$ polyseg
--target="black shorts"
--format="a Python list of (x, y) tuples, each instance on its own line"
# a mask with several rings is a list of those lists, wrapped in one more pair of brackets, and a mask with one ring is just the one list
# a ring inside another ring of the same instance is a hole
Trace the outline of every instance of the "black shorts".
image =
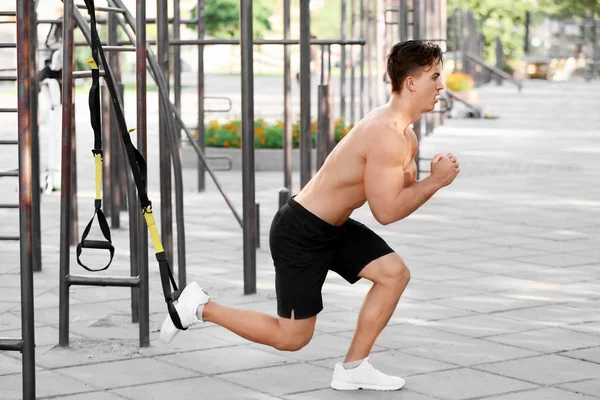
[(358, 275), (363, 268), (371, 262), (393, 251), (384, 240), (364, 225), (350, 218), (341, 226), (331, 225), (310, 212), (292, 198), (275, 215), (271, 225), (269, 242), (276, 273), (277, 312), (280, 317), (290, 318), (293, 310), (295, 319), (304, 319), (317, 315), (323, 308), (321, 290), (329, 269), (334, 271), (351, 284), (361, 279)]

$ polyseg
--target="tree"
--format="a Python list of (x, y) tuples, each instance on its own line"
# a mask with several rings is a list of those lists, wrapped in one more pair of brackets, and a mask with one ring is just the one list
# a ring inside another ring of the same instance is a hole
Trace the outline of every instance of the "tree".
[(600, 0), (523, 0), (517, 1), (495, 0), (448, 0), (448, 18), (456, 11), (464, 11), (471, 10), (476, 19), (480, 21), (486, 44), (486, 58), (489, 62), (493, 62), (494, 56), (493, 41), (497, 35), (502, 41), (505, 59), (516, 59), (523, 55), (523, 43), (525, 31), (524, 27), (527, 10), (534, 15), (553, 16), (561, 18), (579, 18), (591, 16), (591, 12), (600, 12)]
[[(239, 0), (205, 0), (205, 31), (207, 35), (214, 37), (221, 37), (232, 38), (239, 37), (240, 28), (239, 23)], [(269, 19), (272, 14), (271, 9), (266, 6), (264, 0), (254, 0), (252, 5), (253, 11), (253, 31), (254, 37), (262, 37), (266, 31), (271, 31), (272, 29)], [(196, 6), (192, 10), (192, 19), (196, 19)], [(187, 25), (188, 28), (195, 30), (197, 29), (195, 25)]]

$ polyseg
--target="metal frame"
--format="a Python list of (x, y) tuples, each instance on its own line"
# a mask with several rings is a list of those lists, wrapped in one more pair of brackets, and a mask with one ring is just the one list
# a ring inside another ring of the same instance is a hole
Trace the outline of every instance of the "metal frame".
[[(39, 172), (37, 125), (37, 118), (32, 118), (37, 107), (35, 93), (37, 93), (35, 67), (36, 44), (32, 39), (32, 33), (36, 31), (35, 1), (26, 1), (17, 1), (16, 12), (1, 12), (3, 16), (16, 16), (16, 30), (17, 34), (15, 46), (3, 46), (3, 48), (17, 48), (17, 74), (16, 79), (18, 88), (18, 141), (7, 141), (2, 144), (18, 144), (19, 158), (18, 176), (19, 180), (19, 205), (20, 257), (21, 327), (21, 338), (0, 338), (0, 350), (9, 351), (18, 351), (22, 353), (22, 394), (24, 400), (32, 400), (36, 398), (35, 355), (34, 298), (33, 272), (42, 268), (39, 241), (39, 232), (36, 238), (36, 229), (39, 229), (39, 177), (34, 175)], [(13, 203), (2, 208), (16, 208)]]
[[(140, 208), (130, 170), (126, 168), (130, 219), (131, 277), (101, 276), (78, 276), (70, 273), (70, 258), (69, 239), (72, 235), (70, 222), (72, 206), (71, 202), (76, 193), (71, 184), (71, 175), (75, 159), (70, 155), (74, 137), (73, 122), (74, 118), (73, 95), (73, 84), (77, 74), (73, 72), (74, 58), (74, 25), (75, 19), (89, 42), (90, 33), (83, 17), (75, 7), (72, 0), (64, 0), (63, 22), (63, 83), (62, 102), (63, 106), (61, 212), (59, 309), (59, 346), (69, 346), (69, 290), (71, 285), (130, 287), (132, 292), (132, 320), (139, 323), (139, 339), (140, 347), (149, 347), (149, 299), (148, 282), (147, 235), (140, 234), (146, 230), (136, 212)], [(141, 142), (141, 152), (145, 155), (146, 135), (146, 127), (145, 74), (137, 74), (138, 84), (137, 100), (138, 112), (138, 146)], [(136, 59), (139, 68), (140, 53), (143, 55), (143, 66), (145, 72), (145, 57), (146, 45), (143, 37), (136, 47)], [(138, 0), (138, 26), (145, 26), (145, 1)], [(113, 137), (112, 161), (119, 159), (122, 155), (115, 145), (117, 138)], [(124, 9), (112, 7), (96, 7), (100, 11), (124, 13)], [(113, 208), (111, 218), (115, 217), (121, 211), (122, 207)], [(113, 42), (116, 36), (114, 31), (110, 35)], [(113, 174), (115, 180), (122, 179), (119, 175)]]

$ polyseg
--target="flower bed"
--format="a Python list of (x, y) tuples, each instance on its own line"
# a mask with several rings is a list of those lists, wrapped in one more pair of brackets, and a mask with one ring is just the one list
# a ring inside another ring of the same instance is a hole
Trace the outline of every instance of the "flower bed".
[[(214, 121), (209, 122), (205, 129), (205, 146), (210, 147), (241, 148), (241, 122), (238, 118), (227, 122), (221, 123)], [(255, 148), (279, 149), (283, 148), (283, 133), (284, 131), (283, 122), (279, 121), (273, 123), (269, 123), (263, 119), (256, 119), (254, 124), (255, 130)], [(352, 129), (353, 125), (345, 123), (342, 119), (338, 119), (334, 124), (335, 130), (335, 142), (336, 144)], [(299, 123), (292, 124), (292, 136), (293, 148), (299, 148)], [(312, 147), (315, 147), (317, 122), (313, 121), (311, 125), (312, 143)]]

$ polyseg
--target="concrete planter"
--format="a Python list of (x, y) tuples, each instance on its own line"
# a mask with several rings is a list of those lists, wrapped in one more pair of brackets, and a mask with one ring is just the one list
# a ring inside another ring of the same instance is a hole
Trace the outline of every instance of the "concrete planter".
[[(236, 148), (223, 148), (207, 147), (205, 153), (209, 160), (209, 165), (216, 170), (227, 169), (229, 165), (227, 159), (212, 158), (215, 157), (230, 157), (232, 165), (231, 170), (242, 170), (242, 149)], [(283, 171), (284, 166), (283, 161), (284, 156), (283, 149), (255, 149), (255, 171)], [(182, 148), (183, 168), (196, 168), (198, 161), (198, 157), (193, 147), (183, 142)], [(292, 169), (296, 171), (300, 169), (300, 149), (292, 149)], [(312, 170), (315, 171), (316, 167), (316, 150), (312, 148), (311, 157)]]

